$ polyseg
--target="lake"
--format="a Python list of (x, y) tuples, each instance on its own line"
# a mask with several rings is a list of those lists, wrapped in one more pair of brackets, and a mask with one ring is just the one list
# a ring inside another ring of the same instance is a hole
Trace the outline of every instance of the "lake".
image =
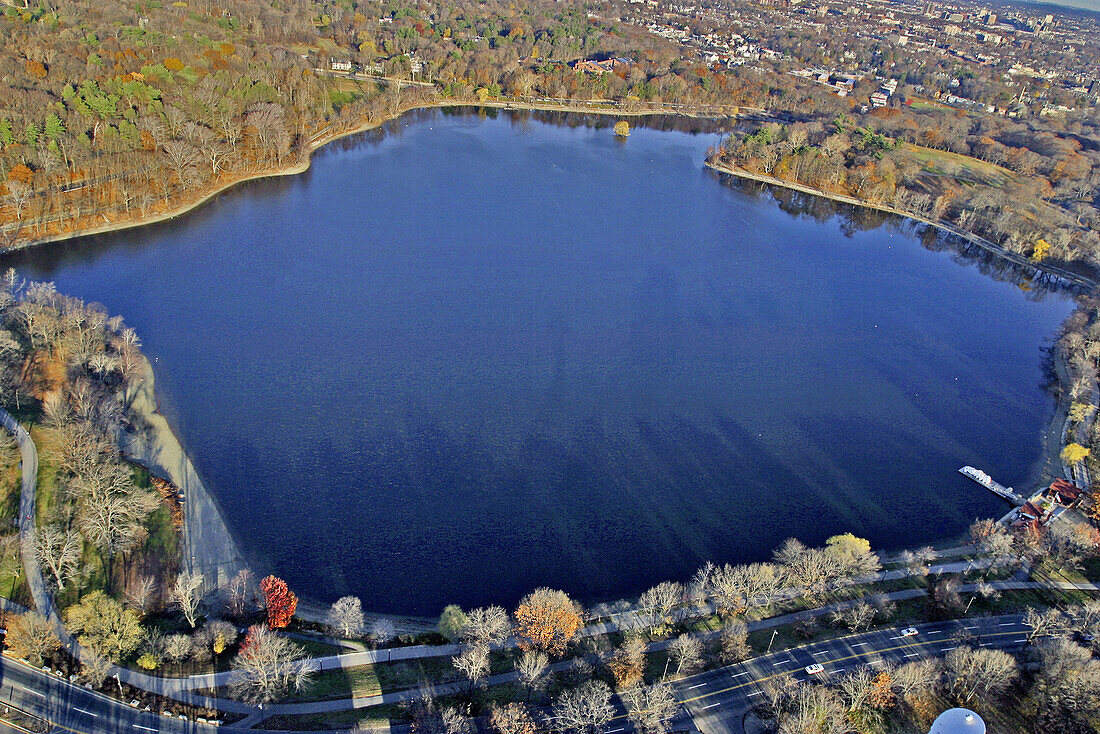
[(371, 610), (434, 615), (447, 603), (510, 605), (534, 586), (561, 587), (589, 602), (628, 596), (668, 578), (686, 579), (702, 562), (760, 560), (789, 535), (813, 543), (849, 530), (889, 550), (957, 537), (976, 517), (1001, 516), (1009, 506), (956, 472), (967, 463), (1022, 489), (1040, 481), (1042, 436), (1052, 414), (1042, 352), (1074, 305), (1066, 295), (1023, 289), (942, 246), (927, 248), (909, 223), (886, 217), (884, 226), (859, 226), (860, 214), (826, 202), (802, 207), (724, 180), (701, 165), (717, 136), (638, 127), (622, 142), (601, 124), (555, 124), (527, 114), (419, 113), (319, 151), (307, 174), (245, 184), (175, 222), (11, 254), (2, 263), (123, 316), (137, 330), (155, 367), (162, 406), (257, 570), (281, 574), (300, 595), (324, 602), (356, 593)]

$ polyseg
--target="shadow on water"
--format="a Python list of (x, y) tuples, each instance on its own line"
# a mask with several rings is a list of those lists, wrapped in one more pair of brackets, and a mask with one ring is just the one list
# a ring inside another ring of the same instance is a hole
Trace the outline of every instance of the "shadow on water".
[(953, 261), (963, 266), (975, 266), (979, 272), (991, 279), (1016, 285), (1032, 301), (1039, 302), (1054, 294), (1075, 296), (1081, 293), (1081, 288), (1054, 275), (1009, 260), (976, 244), (923, 222), (875, 209), (853, 205), (783, 187), (708, 170), (710, 174), (730, 187), (755, 198), (771, 200), (783, 211), (791, 216), (809, 219), (823, 224), (835, 218), (840, 219), (840, 231), (849, 237), (881, 228), (916, 239), (928, 251), (951, 253)]

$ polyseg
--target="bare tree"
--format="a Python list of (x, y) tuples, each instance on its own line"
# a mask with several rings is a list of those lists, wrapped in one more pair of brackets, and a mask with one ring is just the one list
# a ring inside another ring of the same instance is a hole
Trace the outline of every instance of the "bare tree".
[(155, 595), (156, 589), (156, 579), (148, 575), (141, 575), (126, 593), (126, 597), (130, 604), (140, 615), (144, 616), (149, 611), (149, 607)]
[(365, 621), (360, 598), (353, 596), (344, 596), (332, 604), (326, 616), (326, 625), (333, 634), (346, 638), (360, 636), (363, 632)]
[(684, 590), (682, 585), (676, 582), (662, 582), (643, 593), (639, 599), (638, 606), (638, 613), (641, 623), (654, 632), (667, 626), (674, 622), (673, 612), (682, 603), (684, 596)]
[(702, 644), (698, 639), (686, 634), (682, 634), (673, 641), (669, 648), (670, 656), (676, 663), (676, 674), (688, 675), (698, 669), (702, 662)]
[(647, 734), (665, 734), (676, 712), (678, 704), (672, 688), (668, 683), (657, 683), (650, 686), (638, 685), (624, 691), (621, 695), (629, 717), (638, 731)]
[(490, 668), (489, 651), (487, 647), (481, 646), (472, 646), (464, 650), (452, 659), (452, 665), (469, 680), (471, 689), (483, 680), (488, 675)]
[(1018, 675), (1018, 664), (1012, 656), (1000, 650), (976, 648), (961, 646), (948, 652), (944, 661), (946, 674), (954, 692), (963, 702), (970, 701), (977, 693), (983, 696), (1003, 693)]
[(106, 680), (109, 673), (112, 667), (111, 661), (107, 658), (90, 649), (83, 649), (81, 653), (81, 658), (82, 670), (94, 687), (101, 687)]
[(170, 599), (178, 605), (190, 627), (194, 629), (199, 609), (206, 595), (206, 582), (202, 573), (195, 571), (185, 572), (179, 574), (169, 592)]
[(510, 632), (511, 626), (507, 611), (500, 606), (490, 606), (471, 610), (467, 615), (467, 622), (462, 634), (465, 641), (473, 646), (488, 646), (501, 644)]
[(835, 624), (843, 625), (854, 631), (869, 628), (876, 614), (876, 610), (872, 605), (865, 602), (860, 602), (846, 608), (834, 611), (830, 616)]
[(250, 628), (246, 642), (233, 662), (233, 668), (238, 673), (230, 685), (236, 697), (250, 703), (264, 703), (280, 697), (290, 690), (301, 690), (308, 684), (312, 670), (305, 663), (303, 648), (259, 624)]
[(596, 734), (614, 717), (614, 710), (611, 704), (611, 691), (607, 684), (602, 681), (590, 681), (576, 688), (565, 691), (555, 701), (553, 711), (558, 724), (563, 728), (583, 734)]
[(373, 621), (370, 627), (369, 634), (370, 639), (375, 646), (383, 646), (392, 640), (396, 635), (396, 625), (392, 620), (385, 618), (378, 618)]
[(192, 642), (190, 636), (183, 634), (174, 634), (167, 636), (165, 642), (165, 657), (175, 663), (179, 663), (188, 657), (192, 649)]
[(846, 708), (835, 690), (821, 686), (803, 684), (796, 689), (790, 703), (789, 710), (779, 717), (778, 734), (840, 734), (853, 730), (848, 720)]
[(516, 670), (520, 680), (527, 689), (529, 694), (535, 692), (543, 687), (546, 681), (545, 676), (549, 663), (549, 658), (545, 653), (535, 650), (529, 650), (522, 653), (516, 664)]
[(461, 713), (457, 708), (447, 706), (441, 709), (440, 715), (442, 734), (469, 734), (474, 730), (470, 718)]
[(54, 524), (37, 529), (33, 535), (33, 543), (35, 554), (40, 564), (45, 565), (49, 570), (59, 591), (64, 590), (66, 582), (72, 580), (77, 572), (81, 553), (81, 545), (79, 535), (73, 530)]
[(247, 569), (241, 569), (230, 582), (227, 591), (227, 610), (232, 617), (239, 617), (243, 615), (249, 603), (254, 597), (256, 590), (255, 580), (251, 572)]

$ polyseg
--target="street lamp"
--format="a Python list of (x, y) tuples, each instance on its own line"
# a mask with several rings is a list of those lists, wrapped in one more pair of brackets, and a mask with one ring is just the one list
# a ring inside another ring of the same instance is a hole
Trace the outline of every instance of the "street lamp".
[(768, 644), (767, 651), (765, 652), (770, 653), (771, 646), (774, 641), (774, 639), (777, 634), (778, 630), (773, 630), (773, 632)]

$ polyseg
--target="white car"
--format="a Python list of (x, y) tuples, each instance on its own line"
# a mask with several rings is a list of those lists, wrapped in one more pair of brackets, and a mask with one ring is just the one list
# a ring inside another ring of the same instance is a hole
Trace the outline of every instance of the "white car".
[(901, 636), (903, 637), (916, 636), (918, 633), (918, 629), (911, 627), (901, 630)]
[(814, 675), (818, 674), (824, 671), (823, 665), (818, 663), (814, 663), (805, 667), (805, 671), (807, 674)]

